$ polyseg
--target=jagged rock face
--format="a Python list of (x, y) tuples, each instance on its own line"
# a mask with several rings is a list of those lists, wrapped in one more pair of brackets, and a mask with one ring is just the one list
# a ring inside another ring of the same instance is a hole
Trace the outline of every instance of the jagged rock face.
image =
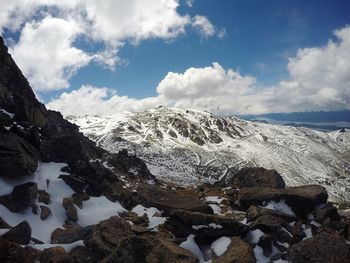
[(21, 121), (27, 121), (41, 127), (47, 125), (47, 111), (44, 105), (38, 102), (33, 91), (30, 87), (28, 82), (23, 75), (11, 57), (7, 52), (7, 48), (4, 44), (3, 40), (0, 36), (0, 104), (3, 109), (15, 114), (17, 119)]

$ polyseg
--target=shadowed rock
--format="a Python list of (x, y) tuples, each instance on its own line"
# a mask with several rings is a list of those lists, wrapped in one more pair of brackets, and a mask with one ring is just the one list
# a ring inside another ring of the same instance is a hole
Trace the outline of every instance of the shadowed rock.
[(11, 229), (3, 235), (1, 237), (9, 241), (24, 245), (28, 244), (30, 242), (31, 234), (31, 228), (27, 221), (24, 221), (22, 222)]

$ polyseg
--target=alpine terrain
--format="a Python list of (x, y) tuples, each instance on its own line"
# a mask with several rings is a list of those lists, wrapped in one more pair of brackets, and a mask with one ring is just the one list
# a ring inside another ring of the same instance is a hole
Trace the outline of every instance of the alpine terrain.
[(136, 113), (120, 113), (105, 117), (94, 116), (68, 117), (69, 120), (78, 125), (83, 133), (103, 148), (111, 152), (118, 152), (126, 148), (129, 153), (135, 154), (145, 162), (151, 173), (161, 180), (182, 185), (198, 185), (204, 182), (211, 183), (232, 178), (239, 169), (245, 167), (262, 167), (275, 170), (281, 174), (287, 185), (294, 186), (308, 184), (321, 184), (326, 188), (332, 201), (342, 202), (350, 199), (350, 130), (346, 129), (330, 132), (321, 132), (305, 128), (276, 125), (246, 121), (233, 117), (221, 118), (207, 112), (161, 107), (155, 109)]
[(123, 262), (175, 263), (216, 262), (224, 263), (287, 262), (350, 262), (350, 199), (349, 130), (326, 133), (316, 132), (308, 129), (287, 127), (248, 122), (235, 118), (220, 118), (205, 112), (160, 108), (140, 113), (117, 114), (109, 117), (84, 117), (64, 119), (59, 112), (49, 110), (37, 100), (28, 82), (12, 58), (0, 36), (0, 262), (104, 263)]

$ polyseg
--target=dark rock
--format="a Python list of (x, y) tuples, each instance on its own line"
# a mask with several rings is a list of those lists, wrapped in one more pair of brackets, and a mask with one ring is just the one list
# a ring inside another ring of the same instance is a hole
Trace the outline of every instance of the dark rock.
[(119, 213), (120, 216), (125, 219), (132, 222), (132, 223), (143, 226), (147, 226), (149, 225), (149, 221), (148, 217), (146, 213), (142, 216), (138, 216), (136, 213), (128, 211), (124, 211), (126, 212)]
[(67, 197), (63, 199), (63, 206), (66, 210), (66, 215), (68, 219), (74, 222), (76, 222), (78, 220), (77, 211), (74, 205), (73, 199), (71, 197)]
[(114, 252), (124, 238), (133, 236), (134, 234), (131, 230), (130, 225), (123, 219), (117, 216), (115, 216), (103, 221), (102, 221), (96, 226), (92, 230), (91, 234), (88, 238), (83, 241), (93, 259), (95, 262), (101, 260)]
[(194, 234), (196, 235), (195, 239), (197, 243), (202, 245), (207, 244), (222, 236), (238, 236), (246, 234), (249, 229), (247, 226), (239, 222), (232, 218), (206, 214), (197, 212), (192, 212), (181, 210), (175, 210), (171, 212), (169, 219), (165, 222), (165, 227), (170, 231), (176, 236), (181, 237), (185, 237), (190, 234)]
[(24, 245), (28, 244), (30, 242), (31, 234), (31, 228), (27, 221), (24, 221), (14, 227), (4, 234), (1, 237), (9, 241)]
[(35, 204), (37, 197), (38, 193), (37, 184), (32, 182), (30, 182), (20, 185), (14, 187), (12, 193), (8, 195), (0, 197), (0, 203), (7, 207), (11, 212), (15, 212), (16, 213), (24, 211), (27, 208)]
[(285, 188), (285, 183), (282, 177), (274, 170), (268, 170), (261, 167), (246, 167), (248, 168), (243, 168), (236, 173), (232, 177), (227, 184), (228, 185), (234, 188), (257, 187), (280, 188)]
[(88, 194), (81, 192), (79, 193), (74, 193), (72, 196), (72, 198), (76, 206), (77, 205), (81, 210), (83, 207), (83, 201), (86, 201), (90, 199), (88, 198), (90, 198)]
[(272, 236), (270, 235), (265, 235), (261, 237), (260, 238), (257, 244), (259, 246), (263, 249), (263, 254), (267, 257), (269, 257), (271, 255), (272, 251)]
[(75, 261), (69, 254), (65, 252), (66, 251), (62, 248), (63, 247), (58, 246), (49, 248), (43, 250), (40, 256), (40, 263), (74, 263)]
[(50, 208), (49, 208), (45, 206), (40, 206), (41, 211), (40, 216), (41, 220), (45, 220), (50, 216), (51, 212)]
[(151, 207), (153, 206), (159, 209), (164, 211), (167, 216), (173, 210), (178, 209), (195, 212), (199, 212), (208, 213), (212, 214), (213, 212), (211, 208), (207, 204), (200, 200), (194, 195), (181, 194), (169, 189), (164, 189), (154, 186), (145, 186), (137, 191), (137, 195), (140, 197), (144, 206)]
[(296, 220), (295, 216), (291, 216), (274, 210), (253, 206), (252, 206), (248, 209), (247, 214), (247, 221), (252, 223), (250, 224), (250, 228), (253, 229), (259, 229), (266, 233), (270, 233), (275, 232), (279, 230), (283, 223), (289, 223)]
[(4, 229), (8, 228), (8, 229), (12, 227), (0, 217), (0, 229)]
[(332, 221), (339, 221), (341, 220), (341, 216), (340, 216), (336, 207), (335, 207), (331, 204), (326, 204), (326, 205), (319, 207), (317, 207), (313, 213), (314, 217), (314, 220), (322, 224), (325, 219), (328, 218)]
[(0, 177), (4, 177), (12, 179), (31, 175), (35, 172), (37, 168), (38, 160), (39, 155), (34, 147), (26, 141), (20, 137), (14, 134), (10, 133), (0, 133)]
[(15, 263), (19, 262), (24, 263), (35, 263), (38, 252), (28, 247), (23, 247), (17, 243), (11, 242), (0, 237), (0, 262), (5, 263)]
[(41, 202), (47, 205), (49, 205), (51, 200), (50, 195), (44, 190), (40, 190), (39, 188), (38, 193), (38, 202)]
[(213, 261), (213, 263), (254, 263), (256, 262), (253, 250), (252, 249), (249, 244), (237, 237), (231, 237), (231, 242), (226, 252), (221, 256), (220, 257), (214, 256)]
[(200, 261), (192, 253), (178, 246), (174, 243), (166, 239), (162, 238), (157, 238), (152, 240), (152, 249), (150, 253), (146, 256), (146, 262), (153, 263), (175, 263), (179, 262), (188, 263), (197, 263)]
[(73, 174), (68, 175), (62, 174), (58, 177), (60, 178), (76, 192), (78, 193), (83, 192), (83, 191), (87, 186), (87, 184), (84, 179), (80, 178), (77, 176)]
[(66, 226), (66, 228), (65, 229), (59, 228), (57, 228), (52, 232), (51, 237), (51, 243), (54, 244), (69, 244), (75, 242), (79, 240), (84, 240), (90, 237), (92, 230), (94, 226), (81, 227), (75, 226)]
[(349, 248), (346, 243), (344, 239), (337, 234), (331, 234), (323, 232), (312, 238), (304, 240), (299, 243), (292, 246), (288, 249), (287, 257), (289, 262), (294, 263), (294, 262), (301, 263), (316, 262), (323, 263), (339, 263), (350, 262), (350, 253)]
[(305, 185), (307, 186), (293, 187), (283, 189), (267, 188), (260, 188), (256, 187), (246, 188), (241, 189), (238, 194), (237, 200), (239, 204), (242, 208), (247, 209), (251, 205), (261, 205), (265, 202), (275, 200), (273, 201), (278, 201), (283, 200), (289, 205), (297, 216), (302, 218), (306, 218), (309, 213), (314, 210), (317, 205), (323, 204), (327, 202), (328, 195), (326, 191), (322, 186), (314, 185)]
[(135, 234), (140, 235), (141, 235), (150, 231), (152, 230), (150, 229), (140, 225), (133, 224), (132, 226), (131, 224), (131, 229)]

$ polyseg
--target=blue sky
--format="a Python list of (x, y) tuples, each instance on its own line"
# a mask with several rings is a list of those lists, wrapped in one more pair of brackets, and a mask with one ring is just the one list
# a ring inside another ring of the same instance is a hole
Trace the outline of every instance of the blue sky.
[[(236, 0), (194, 0), (191, 7), (187, 1), (168, 0), (180, 4), (174, 9), (178, 17), (189, 16), (192, 22), (187, 22), (183, 32), (171, 37), (160, 34), (148, 37), (146, 33), (140, 33), (135, 42), (134, 36), (114, 37), (113, 41), (105, 36), (91, 36), (86, 33), (72, 33), (73, 39), (69, 45), (88, 54), (101, 52), (113, 42), (118, 42), (122, 46), (114, 47), (114, 57), (121, 61), (114, 64), (112, 70), (99, 60), (88, 59), (80, 61), (81, 65), (64, 64), (71, 73), (63, 77), (68, 83), (65, 88), (52, 84), (51, 88), (34, 88), (42, 101), (46, 103), (60, 98), (63, 92), (69, 94), (85, 85), (90, 85), (94, 88), (108, 88), (108, 94), (100, 100), (109, 100), (113, 95), (125, 96), (133, 102), (164, 95), (160, 102), (171, 105), (181, 106), (196, 105), (196, 107), (215, 111), (219, 106), (211, 107), (212, 102), (208, 101), (203, 102), (203, 97), (210, 97), (210, 94), (198, 93), (195, 99), (191, 94), (186, 100), (167, 97), (171, 88), (167, 77), (169, 72), (181, 74), (176, 78), (177, 84), (184, 80), (186, 71), (192, 67), (198, 70), (192, 74), (201, 75), (205, 69), (210, 70), (213, 62), (217, 62), (224, 71), (224, 76), (228, 76), (231, 69), (251, 85), (241, 94), (243, 99), (236, 102), (247, 105), (243, 108), (224, 107), (223, 112), (255, 113), (274, 111), (291, 111), (299, 108), (303, 110), (330, 110), (348, 108), (350, 98), (341, 94), (349, 87), (348, 79), (334, 80), (335, 85), (340, 81), (336, 96), (326, 86), (324, 92), (318, 97), (318, 101), (307, 100), (299, 101), (288, 108), (279, 107), (275, 105), (271, 106), (278, 98), (266, 98), (266, 94), (248, 98), (247, 94), (257, 94), (263, 90), (273, 95), (284, 89), (280, 82), (288, 81), (290, 85), (295, 82), (301, 83), (297, 94), (306, 89), (310, 90), (305, 96), (315, 92), (313, 87), (303, 86), (304, 75), (299, 70), (305, 66), (307, 55), (298, 57), (297, 52), (300, 49), (314, 48), (320, 50), (326, 49), (330, 40), (339, 45), (347, 40), (347, 27), (350, 23), (350, 1), (342, 0), (285, 1), (279, 0), (250, 1)], [(14, 56), (30, 72), (41, 69), (32, 68), (25, 65), (29, 58), (21, 58), (21, 44), (27, 49), (37, 42), (24, 43), (20, 41), (27, 23), (40, 23), (46, 16), (57, 17), (67, 20), (77, 16), (70, 13), (62, 15), (68, 7), (57, 6), (55, 10), (42, 4), (20, 20), (17, 27), (9, 26), (9, 22), (3, 22), (2, 35), (13, 48)], [(194, 18), (199, 15), (206, 18), (208, 23), (214, 28), (215, 33), (202, 33), (193, 25)], [(199, 83), (182, 83), (180, 87), (187, 86), (187, 90), (177, 90), (185, 93), (192, 87)], [(237, 84), (224, 82), (222, 89), (235, 89)], [(341, 39), (333, 33), (344, 28), (346, 37)], [(326, 91), (335, 96), (333, 101), (324, 101)], [(252, 104), (256, 100), (264, 100), (259, 107), (249, 105), (249, 98)], [(295, 70), (288, 64), (291, 58), (297, 61)], [(204, 91), (211, 88), (195, 86), (196, 92), (199, 88)], [(164, 85), (159, 88), (160, 82), (165, 79)], [(312, 106), (300, 107), (301, 103)], [(344, 52), (344, 48), (339, 48), (339, 53)], [(158, 89), (166, 91), (163, 95)], [(36, 30), (39, 25), (31, 26)], [(123, 7), (123, 1), (117, 1)], [(327, 52), (323, 52), (326, 59)], [(35, 48), (36, 52), (42, 51)], [(224, 36), (219, 35), (224, 32)]]

